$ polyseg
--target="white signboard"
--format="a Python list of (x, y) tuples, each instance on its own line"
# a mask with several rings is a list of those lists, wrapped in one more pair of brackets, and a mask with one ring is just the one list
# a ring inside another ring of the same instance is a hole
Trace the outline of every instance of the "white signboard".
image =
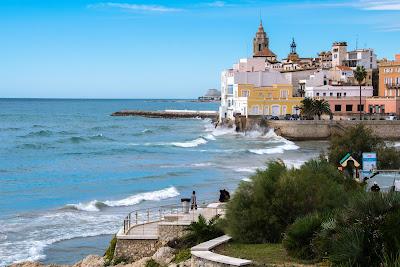
[(362, 167), (364, 172), (372, 172), (372, 171), (377, 169), (377, 157), (375, 152), (370, 152), (372, 153), (363, 153), (362, 156)]

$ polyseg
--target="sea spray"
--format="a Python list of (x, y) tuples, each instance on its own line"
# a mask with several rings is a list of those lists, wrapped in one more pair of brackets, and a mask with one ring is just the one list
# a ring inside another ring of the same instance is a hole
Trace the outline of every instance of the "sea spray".
[(85, 203), (72, 204), (68, 204), (63, 208), (70, 209), (74, 209), (82, 211), (95, 212), (99, 211), (103, 208), (107, 207), (111, 207), (132, 206), (138, 204), (144, 201), (159, 201), (165, 199), (174, 197), (179, 195), (179, 193), (175, 187), (169, 187), (164, 189), (156, 191), (140, 193), (120, 200), (113, 200), (99, 201), (95, 200)]

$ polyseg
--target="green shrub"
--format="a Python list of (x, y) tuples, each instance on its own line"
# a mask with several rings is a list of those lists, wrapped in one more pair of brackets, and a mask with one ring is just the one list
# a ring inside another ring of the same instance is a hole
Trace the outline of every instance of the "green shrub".
[(104, 255), (105, 261), (108, 264), (110, 264), (113, 259), (114, 255), (115, 247), (116, 247), (117, 239), (115, 235), (114, 235), (110, 242), (109, 246), (106, 251)]
[(191, 258), (191, 253), (190, 248), (186, 248), (186, 249), (179, 250), (175, 255), (174, 260), (175, 263), (177, 263), (185, 261)]
[(161, 267), (161, 265), (154, 260), (152, 259), (151, 259), (147, 261), (145, 267)]
[(335, 264), (349, 264), (352, 266), (381, 266), (385, 257), (388, 259), (393, 259), (397, 257), (400, 250), (400, 230), (398, 226), (400, 219), (400, 194), (396, 193), (383, 194), (369, 193), (365, 193), (356, 196), (343, 210), (336, 215), (336, 224), (330, 234), (325, 236), (325, 241), (328, 245), (328, 252), (330, 260)]
[(312, 242), (317, 232), (319, 232), (323, 221), (323, 217), (318, 213), (313, 213), (297, 219), (293, 224), (289, 226), (285, 234), (282, 242), (289, 256), (300, 259), (306, 260), (310, 260), (316, 258)]
[(387, 147), (384, 141), (377, 136), (373, 134), (371, 130), (367, 128), (362, 124), (358, 124), (357, 126), (346, 129), (343, 133), (332, 136), (328, 154), (329, 160), (333, 165), (338, 165), (340, 160), (349, 152), (361, 165), (363, 151), (364, 152), (377, 152), (378, 162), (378, 169), (396, 169), (400, 168), (400, 152), (393, 148)]
[(297, 218), (313, 212), (327, 212), (336, 208), (344, 206), (347, 202), (349, 197), (349, 193), (346, 188), (344, 176), (333, 166), (324, 160), (321, 159), (317, 160), (312, 160), (303, 165), (299, 170), (293, 169), (289, 170), (281, 163), (275, 162), (269, 163), (267, 170), (263, 171), (259, 171), (252, 177), (251, 182), (240, 184), (238, 189), (229, 203), (226, 216), (228, 224), (227, 230), (232, 237), (239, 242), (246, 243), (275, 243), (280, 241), (284, 232), (288, 225), (292, 224)]
[(185, 236), (185, 239), (190, 240), (197, 244), (213, 239), (220, 236), (224, 234), (222, 230), (219, 227), (218, 223), (219, 217), (217, 216), (214, 217), (208, 221), (207, 221), (203, 215), (199, 215), (198, 220), (194, 222), (191, 223), (188, 229), (189, 233)]

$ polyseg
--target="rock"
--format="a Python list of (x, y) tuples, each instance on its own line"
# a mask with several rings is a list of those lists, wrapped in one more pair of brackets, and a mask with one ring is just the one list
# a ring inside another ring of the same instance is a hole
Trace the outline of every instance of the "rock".
[(191, 259), (189, 259), (183, 262), (177, 263), (172, 263), (167, 266), (169, 267), (189, 267), (193, 266), (191, 264)]
[(173, 252), (175, 250), (169, 247), (160, 247), (152, 257), (153, 261), (154, 260), (161, 265), (166, 265), (170, 263), (173, 260), (174, 256)]
[(147, 262), (148, 261), (152, 258), (150, 257), (145, 257), (133, 263), (128, 264), (124, 265), (117, 265), (113, 267), (145, 267)]
[(105, 263), (103, 257), (96, 255), (89, 255), (81, 261), (72, 266), (73, 267), (104, 267)]
[(42, 264), (37, 262), (32, 262), (28, 261), (26, 262), (18, 263), (10, 265), (9, 267), (43, 267), (46, 266)]

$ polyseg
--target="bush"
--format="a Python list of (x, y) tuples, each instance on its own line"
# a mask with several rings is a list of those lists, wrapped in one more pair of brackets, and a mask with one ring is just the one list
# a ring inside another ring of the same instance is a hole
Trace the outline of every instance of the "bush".
[(400, 230), (398, 226), (400, 219), (400, 194), (394, 193), (385, 194), (373, 193), (365, 193), (357, 196), (339, 213), (337, 213), (334, 226), (326, 235), (322, 237), (323, 230), (316, 239), (325, 243), (330, 260), (336, 265), (347, 264), (350, 266), (381, 266), (385, 259), (396, 259), (400, 250)]
[(191, 223), (188, 229), (189, 233), (185, 236), (185, 239), (193, 241), (193, 243), (198, 244), (215, 238), (220, 236), (224, 234), (224, 233), (220, 228), (218, 224), (219, 217), (217, 216), (211, 219), (207, 222), (207, 221), (203, 215), (199, 215), (198, 220), (199, 221), (193, 222)]
[(109, 246), (106, 251), (104, 255), (105, 261), (108, 264), (110, 264), (113, 259), (114, 255), (115, 247), (116, 247), (117, 239), (115, 235), (114, 235), (110, 242)]
[(316, 211), (325, 212), (342, 206), (347, 203), (349, 193), (346, 190), (344, 178), (336, 168), (325, 161), (321, 160), (313, 160), (305, 164), (298, 170), (295, 169), (287, 170), (283, 164), (276, 162), (270, 163), (266, 171), (259, 171), (252, 177), (251, 182), (245, 183), (241, 183), (235, 194), (229, 203), (226, 216), (228, 224), (227, 230), (237, 242), (250, 243), (265, 243), (269, 242), (274, 243), (280, 241), (283, 233), (288, 225), (292, 224), (297, 218)]
[(323, 218), (319, 213), (313, 213), (297, 219), (293, 224), (289, 226), (285, 234), (282, 242), (289, 256), (300, 259), (307, 260), (315, 259), (316, 257), (312, 242), (316, 234), (320, 231)]
[(161, 265), (154, 260), (152, 259), (151, 259), (147, 261), (145, 267), (161, 267)]
[(378, 169), (396, 169), (400, 168), (400, 152), (393, 148), (387, 147), (384, 141), (380, 138), (374, 135), (371, 130), (367, 128), (362, 124), (358, 124), (357, 126), (346, 129), (343, 133), (332, 136), (328, 154), (330, 163), (336, 166), (338, 165), (340, 160), (349, 152), (353, 157), (356, 160), (361, 164), (362, 160), (362, 152), (377, 152), (378, 162)]
[(191, 258), (191, 253), (190, 248), (186, 248), (186, 249), (179, 250), (175, 255), (174, 261), (175, 263), (179, 263), (187, 260)]

